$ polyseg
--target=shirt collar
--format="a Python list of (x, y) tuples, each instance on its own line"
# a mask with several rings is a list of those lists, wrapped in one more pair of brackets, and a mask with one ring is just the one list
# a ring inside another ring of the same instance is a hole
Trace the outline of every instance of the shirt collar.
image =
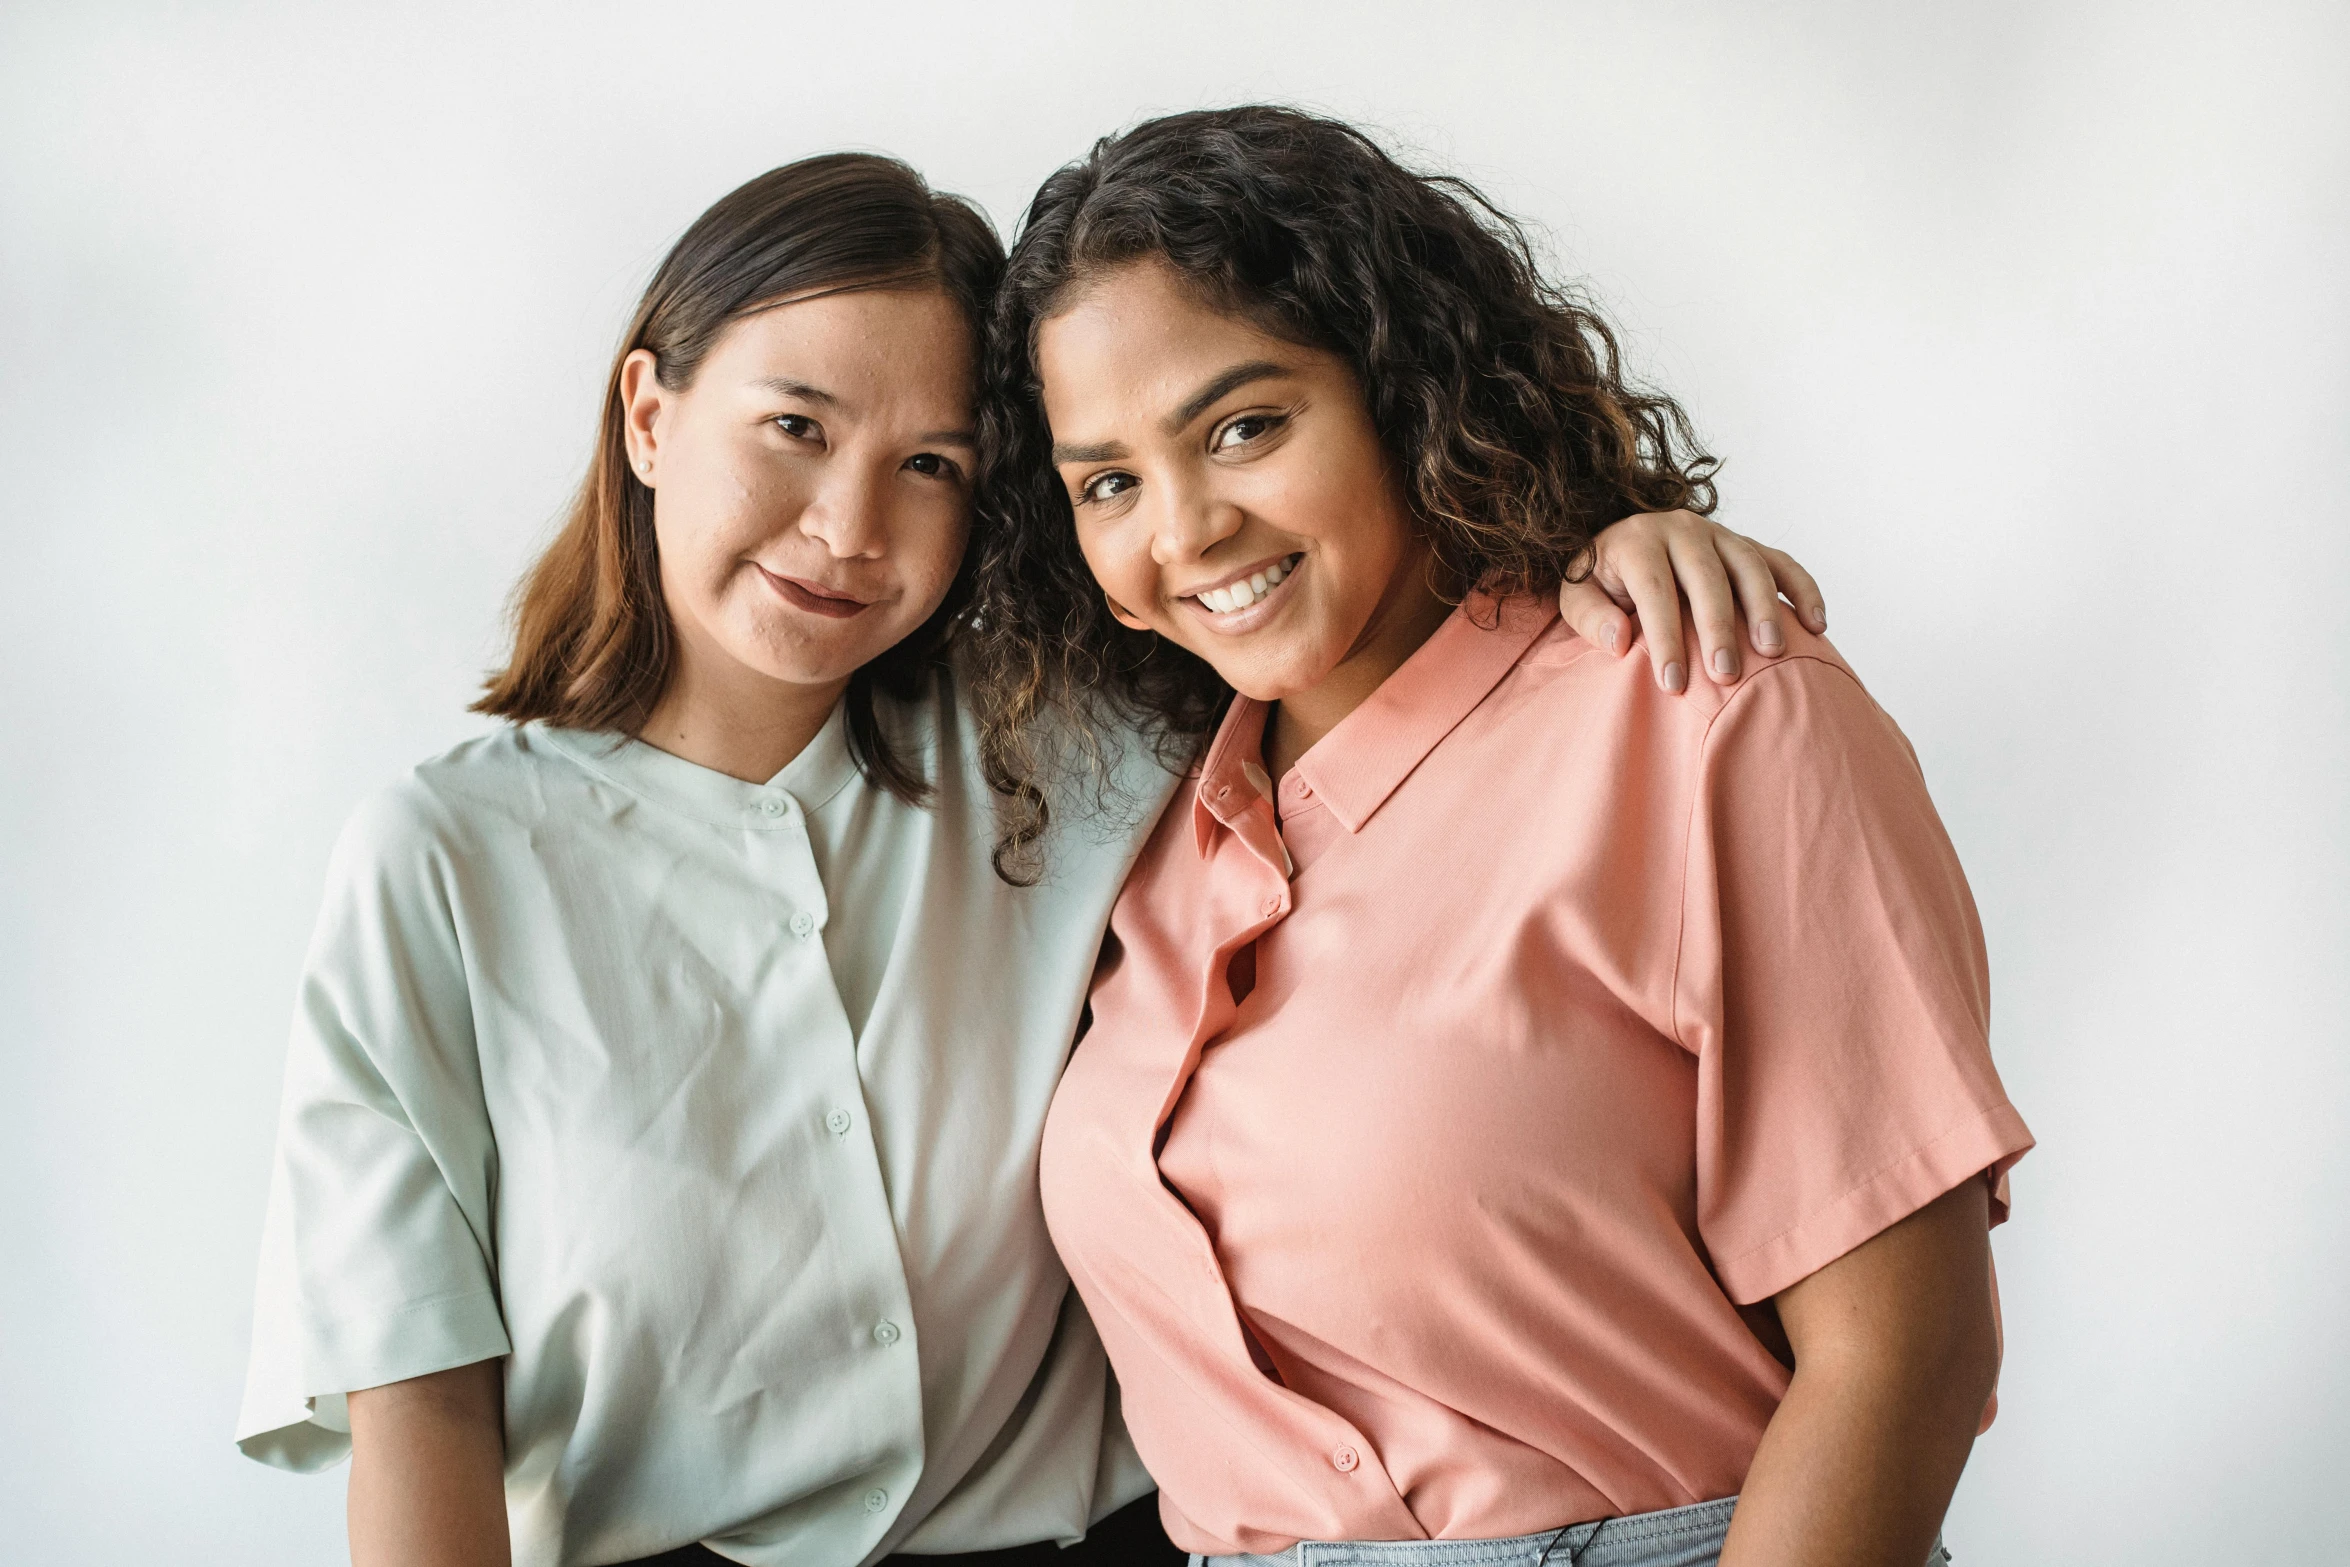
[(710, 825), (766, 831), (791, 827), (798, 816), (821, 809), (859, 774), (847, 742), (844, 707), (837, 703), (823, 727), (798, 756), (764, 784), (749, 783), (684, 759), (625, 735), (533, 726), (533, 732), (587, 770), (648, 802)]
[(1238, 831), (1260, 805), (1269, 810), (1269, 804), (1247, 776), (1244, 764), (1261, 764), (1262, 738), (1269, 712), (1268, 705), (1237, 695), (1217, 732), (1201, 768), (1200, 781), (1193, 797), (1193, 825), (1196, 845), (1204, 855), (1219, 822)]
[[(1416, 767), (1483, 700), (1557, 618), (1557, 603), (1546, 595), (1504, 599), (1474, 593), (1458, 607), (1405, 663), (1295, 764), (1295, 773), (1349, 833), (1358, 833)], [(1218, 822), (1236, 830), (1261, 797), (1246, 775), (1245, 763), (1260, 762), (1268, 705), (1236, 696), (1202, 765), (1193, 818), (1195, 841), (1204, 854)]]

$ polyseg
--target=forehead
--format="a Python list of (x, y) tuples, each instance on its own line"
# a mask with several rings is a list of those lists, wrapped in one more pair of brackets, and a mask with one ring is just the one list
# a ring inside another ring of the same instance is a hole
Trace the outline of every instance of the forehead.
[(820, 387), (845, 401), (886, 405), (967, 407), (972, 399), (975, 349), (971, 327), (959, 305), (940, 290), (868, 289), (819, 294), (774, 305), (729, 323), (707, 355), (699, 379), (743, 384), (778, 378)]
[(1250, 358), (1304, 364), (1315, 352), (1275, 338), (1245, 319), (1216, 308), (1161, 261), (1138, 261), (1105, 271), (1079, 284), (1059, 311), (1039, 324), (1036, 358), (1048, 408), (1056, 422), (1107, 395), (1126, 400), (1177, 402), (1190, 394), (1203, 377)]

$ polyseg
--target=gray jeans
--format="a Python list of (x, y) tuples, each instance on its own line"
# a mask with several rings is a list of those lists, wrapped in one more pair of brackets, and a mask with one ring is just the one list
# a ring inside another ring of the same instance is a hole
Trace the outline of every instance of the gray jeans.
[[(1191, 1567), (1714, 1567), (1737, 1504), (1734, 1497), (1687, 1507), (1611, 1519), (1507, 1539), (1379, 1542), (1302, 1542), (1276, 1555), (1191, 1556)], [(1950, 1558), (1938, 1540), (1924, 1567), (1947, 1567)]]

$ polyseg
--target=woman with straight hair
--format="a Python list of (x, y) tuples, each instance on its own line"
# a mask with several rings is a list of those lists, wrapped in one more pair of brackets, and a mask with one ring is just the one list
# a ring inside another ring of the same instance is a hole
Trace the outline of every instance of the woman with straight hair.
[[(614, 360), (591, 467), (570, 516), (518, 591), (513, 652), (477, 707), (502, 724), (424, 764), (361, 807), (336, 848), (294, 1025), (240, 1443), (256, 1459), (308, 1471), (350, 1456), (351, 1554), (360, 1567), (713, 1561), (846, 1567), (884, 1559), (1065, 1567), (1174, 1559), (1121, 1426), (1097, 1340), (1051, 1249), (1034, 1189), (1036, 1146), (1118, 885), (1174, 779), (1129, 738), (1102, 752), (1116, 809), (1035, 846), (1026, 886), (993, 872), (998, 815), (950, 653), (968, 601), (976, 339), (1003, 257), (986, 219), (889, 158), (842, 154), (780, 167), (722, 198), (688, 229), (651, 280)], [(1728, 577), (1761, 557), (1695, 517), (1656, 516), (1613, 534), (1600, 559), (1669, 615), (1678, 553), (1701, 619), (1729, 617)], [(1596, 588), (1571, 601), (1604, 632), (1629, 624)]]
[(1826, 641), (1790, 626), (1784, 659), (1676, 700), (1562, 622), (1552, 596), (1612, 516), (1712, 504), (1711, 468), (1674, 403), (1627, 385), (1606, 324), (1543, 275), (1521, 230), (1463, 183), (1411, 173), (1350, 126), (1278, 108), (1240, 108), (1147, 121), (1046, 181), (1015, 244), (989, 338), (991, 449), (1002, 466), (974, 600), (984, 754), (1027, 812), (1006, 834), (1016, 849), (1050, 812), (1033, 717), (1150, 729), (1190, 770), (1118, 900), (1090, 1015), (1047, 1122), (1040, 1175), (1050, 1228), (1106, 1346), (1173, 1542), (1215, 1562), (1480, 1567), (1909, 1567), (1942, 1557), (1936, 1531), (1993, 1392), (1998, 1352), (1986, 1230), (2007, 1213), (2006, 1172), (2032, 1142), (1990, 1063), (1983, 942), (1965, 882), (1906, 741)]

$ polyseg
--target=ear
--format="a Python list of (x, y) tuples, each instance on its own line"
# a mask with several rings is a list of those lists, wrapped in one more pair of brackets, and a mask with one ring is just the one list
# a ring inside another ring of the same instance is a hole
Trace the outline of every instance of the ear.
[(661, 384), (657, 372), (658, 361), (651, 351), (639, 348), (628, 353), (620, 368), (619, 391), (624, 413), (624, 437), (629, 463), (637, 478), (650, 489), (656, 483), (659, 436), (669, 394)]
[(1147, 632), (1153, 629), (1148, 622), (1104, 592), (1104, 601), (1112, 615), (1121, 625), (1133, 630)]

